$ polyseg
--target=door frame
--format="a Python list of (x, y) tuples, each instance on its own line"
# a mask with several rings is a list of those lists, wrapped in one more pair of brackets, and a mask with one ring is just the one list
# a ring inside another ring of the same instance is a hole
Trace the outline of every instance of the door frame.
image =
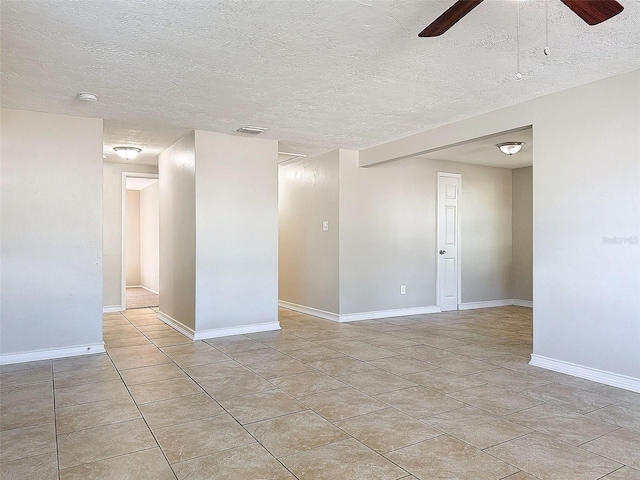
[(440, 179), (444, 177), (453, 177), (459, 179), (459, 186), (457, 211), (456, 220), (456, 226), (457, 262), (458, 260), (457, 269), (457, 311), (462, 301), (462, 296), (461, 267), (462, 263), (461, 246), (461, 236), (460, 226), (462, 190), (462, 174), (443, 172), (438, 171), (436, 179), (436, 243), (435, 247), (436, 269), (436, 306), (441, 308), (440, 301), (440, 278), (441, 274), (440, 270), (439, 255), (440, 223), (439, 212), (440, 214)]
[(144, 178), (159, 179), (159, 175), (153, 173), (131, 172), (122, 172), (121, 193), (121, 204), (122, 208), (121, 215), (121, 261), (121, 276), (120, 280), (121, 284), (121, 311), (126, 311), (126, 226), (126, 182), (127, 178)]

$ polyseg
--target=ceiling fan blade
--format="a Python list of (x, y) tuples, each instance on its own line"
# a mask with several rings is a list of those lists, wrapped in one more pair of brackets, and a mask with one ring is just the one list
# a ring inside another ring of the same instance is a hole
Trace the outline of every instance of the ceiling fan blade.
[(615, 0), (560, 0), (589, 25), (596, 25), (605, 21), (620, 13), (624, 10), (623, 6)]
[(432, 37), (441, 35), (449, 29), (483, 1), (484, 0), (459, 0), (454, 4), (439, 17), (422, 31), (418, 36), (421, 37)]

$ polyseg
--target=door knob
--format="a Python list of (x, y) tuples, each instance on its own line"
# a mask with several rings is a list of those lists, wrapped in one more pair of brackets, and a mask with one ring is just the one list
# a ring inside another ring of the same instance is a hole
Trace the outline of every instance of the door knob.
[(442, 255), (446, 254), (446, 251), (445, 250), (441, 250), (439, 251), (440, 255)]

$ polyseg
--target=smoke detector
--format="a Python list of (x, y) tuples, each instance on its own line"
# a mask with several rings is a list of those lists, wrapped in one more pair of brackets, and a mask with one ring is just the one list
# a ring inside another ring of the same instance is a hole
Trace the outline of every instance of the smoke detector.
[(267, 127), (248, 126), (244, 126), (237, 129), (237, 132), (241, 133), (245, 133), (255, 135), (257, 135), (269, 130)]

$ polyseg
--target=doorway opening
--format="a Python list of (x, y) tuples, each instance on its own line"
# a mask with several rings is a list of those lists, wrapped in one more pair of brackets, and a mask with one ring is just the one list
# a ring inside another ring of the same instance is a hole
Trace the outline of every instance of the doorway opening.
[(152, 308), (159, 308), (159, 217), (158, 174), (124, 172), (122, 182), (122, 203), (123, 207), (122, 224), (122, 268), (121, 281), (123, 309)]

